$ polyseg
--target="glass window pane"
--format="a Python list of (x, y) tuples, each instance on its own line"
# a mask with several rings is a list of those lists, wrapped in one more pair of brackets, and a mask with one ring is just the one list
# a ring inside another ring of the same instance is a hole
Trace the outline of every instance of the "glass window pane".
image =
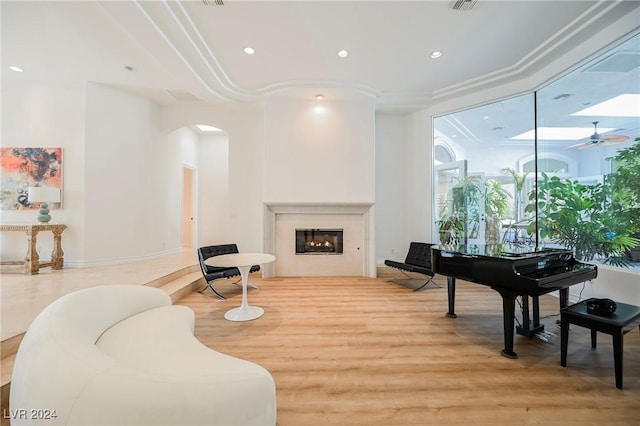
[(435, 227), (434, 240), (446, 244), (489, 244), (497, 242), (513, 242), (572, 249), (579, 260), (601, 262), (615, 266), (640, 268), (640, 35), (635, 35), (536, 92), (434, 118), (434, 157)]
[(534, 127), (534, 94), (527, 94), (434, 118), (435, 154), (440, 147), (453, 155), (452, 161), (447, 162), (443, 154), (434, 159), (434, 180), (436, 223), (434, 240), (446, 244), (493, 244), (510, 241), (532, 241), (526, 230), (532, 214), (525, 212), (527, 190), (533, 181), (533, 173), (528, 173), (522, 168), (526, 161), (535, 161), (534, 141), (530, 139), (513, 139)]
[(633, 266), (632, 249), (638, 245), (631, 237), (640, 237), (640, 142), (636, 140), (640, 134), (640, 36), (636, 35), (541, 89), (537, 93), (538, 137), (538, 220), (540, 244), (548, 246), (558, 246), (572, 249), (580, 260), (600, 262), (621, 266)]

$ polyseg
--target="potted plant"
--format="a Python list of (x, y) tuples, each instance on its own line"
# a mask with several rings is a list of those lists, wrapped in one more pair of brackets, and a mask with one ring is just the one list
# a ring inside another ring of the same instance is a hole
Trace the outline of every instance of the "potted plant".
[(522, 173), (518, 173), (512, 168), (503, 168), (502, 171), (507, 174), (511, 176), (514, 182), (515, 188), (514, 200), (515, 208), (515, 221), (517, 222), (523, 219), (523, 215), (526, 201), (526, 194), (524, 193), (524, 189), (527, 177), (529, 174), (529, 172)]
[[(640, 137), (634, 139), (636, 143), (630, 147), (618, 150), (615, 156), (607, 159), (611, 161), (614, 171), (606, 179), (611, 186), (613, 191), (623, 194), (626, 190), (627, 195), (635, 199), (635, 205), (631, 205), (628, 209), (630, 233), (634, 238), (640, 238)], [(629, 259), (634, 262), (640, 262), (640, 244), (628, 250), (627, 254)]]
[(485, 182), (485, 192), (484, 196), (485, 202), (485, 240), (487, 244), (497, 244), (500, 240), (499, 234), (501, 224), (507, 214), (509, 193), (505, 191), (500, 182), (494, 179), (487, 179)]
[(482, 177), (475, 175), (473, 176), (467, 176), (461, 179), (458, 179), (456, 184), (452, 189), (453, 206), (452, 207), (453, 215), (459, 219), (463, 226), (463, 232), (464, 244), (468, 238), (477, 238), (479, 232), (480, 214), (479, 202), (482, 197), (482, 191), (479, 183)]
[(481, 197), (481, 189), (478, 183), (482, 177), (478, 176), (468, 176), (462, 179), (456, 179), (456, 185), (449, 190), (449, 197), (450, 203), (439, 213), (439, 218), (436, 222), (440, 237), (441, 244), (454, 245), (461, 244), (466, 244), (468, 237), (477, 238), (479, 227), (479, 201)]
[[(632, 210), (637, 209), (638, 201), (632, 190), (623, 186), (613, 178), (607, 179), (602, 183), (594, 185), (583, 185), (576, 180), (562, 179), (542, 173), (542, 177), (538, 182), (538, 195), (533, 190), (529, 197), (532, 203), (527, 206), (526, 211), (532, 213), (535, 209), (537, 199), (538, 215), (537, 220), (540, 239), (548, 239), (573, 251), (578, 259), (589, 261), (602, 257), (604, 263), (620, 266), (628, 266), (626, 252), (640, 243), (639, 239), (632, 236), (636, 230), (633, 223)], [(531, 223), (527, 232), (535, 232), (535, 223)]]
[(456, 213), (451, 214), (443, 214), (440, 219), (436, 223), (438, 227), (441, 245), (457, 245), (464, 241), (464, 223)]

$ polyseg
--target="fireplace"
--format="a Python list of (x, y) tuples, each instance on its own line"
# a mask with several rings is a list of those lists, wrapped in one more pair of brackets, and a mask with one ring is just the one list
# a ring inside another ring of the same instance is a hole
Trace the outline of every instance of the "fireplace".
[(296, 255), (320, 255), (343, 254), (343, 229), (299, 229), (295, 228), (296, 240)]
[[(337, 203), (332, 204), (322, 203), (271, 203), (264, 206), (264, 229), (265, 241), (264, 252), (276, 255), (277, 261), (265, 265), (261, 271), (264, 277), (323, 276), (357, 276), (376, 277), (376, 264), (373, 215), (373, 203)], [(296, 229), (319, 229), (343, 229), (343, 253), (339, 255), (296, 255)]]

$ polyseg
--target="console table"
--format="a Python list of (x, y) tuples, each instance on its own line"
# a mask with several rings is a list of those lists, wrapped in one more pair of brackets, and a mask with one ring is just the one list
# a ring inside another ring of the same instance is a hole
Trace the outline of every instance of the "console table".
[[(28, 246), (26, 255), (24, 261), (1, 261), (0, 265), (24, 265), (24, 274), (38, 274), (40, 267), (46, 267), (50, 266), (54, 269), (63, 269), (63, 257), (64, 253), (61, 246), (61, 235), (67, 226), (60, 224), (1, 224), (0, 231), (21, 231), (26, 233)], [(37, 234), (42, 231), (52, 231), (54, 240), (54, 247), (51, 256), (51, 261), (47, 262), (40, 262), (38, 253), (36, 248), (37, 240)]]

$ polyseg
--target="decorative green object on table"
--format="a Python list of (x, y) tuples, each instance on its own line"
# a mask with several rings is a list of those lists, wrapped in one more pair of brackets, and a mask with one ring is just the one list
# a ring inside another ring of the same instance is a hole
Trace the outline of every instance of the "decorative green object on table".
[(46, 202), (42, 202), (40, 207), (39, 214), (37, 218), (39, 223), (47, 223), (51, 220), (51, 216), (49, 214), (49, 210), (48, 205)]
[(39, 223), (44, 224), (48, 223), (51, 219), (49, 207), (49, 202), (60, 202), (61, 198), (61, 193), (60, 189), (51, 187), (28, 187), (28, 199), (30, 203), (41, 202), (37, 219)]

